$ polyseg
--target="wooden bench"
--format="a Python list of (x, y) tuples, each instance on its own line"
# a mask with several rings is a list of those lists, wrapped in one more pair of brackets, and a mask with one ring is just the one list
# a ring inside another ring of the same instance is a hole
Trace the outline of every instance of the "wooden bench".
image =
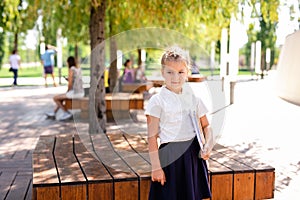
[(198, 74), (191, 74), (193, 75), (189, 75), (188, 78), (188, 82), (202, 82), (206, 80), (206, 76), (205, 76)]
[(111, 143), (105, 134), (92, 135), (92, 143), (97, 144), (92, 151), (87, 150), (81, 141), (78, 135), (41, 136), (33, 153), (33, 199), (89, 199), (114, 199), (118, 200), (137, 199), (147, 199), (150, 183), (150, 164), (136, 153), (135, 153), (128, 143), (116, 151), (113, 147), (126, 140), (121, 137)]
[(148, 82), (144, 83), (124, 83), (121, 85), (122, 89), (122, 92), (137, 93), (142, 93), (146, 91), (148, 91), (153, 87), (153, 83), (151, 82)]
[[(198, 74), (193, 74), (188, 76), (188, 82), (202, 82), (206, 80), (206, 76), (205, 76)], [(155, 80), (155, 77), (149, 77), (149, 82), (152, 82), (154, 88), (155, 87), (162, 87), (160, 86), (164, 85), (164, 79), (162, 78), (156, 78)]]
[[(113, 121), (114, 119), (125, 118), (130, 116), (129, 111), (133, 109), (140, 110), (144, 109), (144, 101), (143, 94), (139, 93), (133, 93), (135, 94), (127, 93), (112, 93), (114, 94), (109, 93), (111, 94), (106, 94), (105, 98), (106, 102), (106, 110), (107, 120), (109, 121)], [(68, 99), (64, 102), (64, 106), (68, 109), (80, 109), (81, 113), (80, 114), (82, 118), (88, 118), (89, 104), (89, 98), (87, 97), (82, 97), (84, 98), (76, 99)]]
[[(138, 199), (143, 200), (148, 198), (150, 183), (150, 175), (151, 168), (146, 135), (142, 134), (127, 134), (121, 131), (117, 131), (107, 134), (96, 134), (81, 138), (77, 135), (41, 136), (33, 153), (33, 199), (113, 199), (117, 200)], [(209, 161), (209, 177), (212, 194), (212, 199), (233, 199), (237, 200), (244, 199), (266, 199), (274, 197), (274, 189), (275, 169), (231, 149), (217, 144)]]

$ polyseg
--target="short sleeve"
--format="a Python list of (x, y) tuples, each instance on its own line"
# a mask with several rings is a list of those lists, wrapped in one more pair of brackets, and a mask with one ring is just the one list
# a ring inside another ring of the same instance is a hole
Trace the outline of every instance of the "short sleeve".
[(160, 118), (162, 110), (162, 107), (159, 102), (159, 97), (157, 93), (156, 95), (152, 96), (149, 101), (146, 107), (145, 111), (145, 115), (148, 115), (153, 116), (159, 118)]
[(208, 113), (208, 109), (201, 99), (199, 98), (197, 98), (197, 111), (199, 118), (207, 114)]

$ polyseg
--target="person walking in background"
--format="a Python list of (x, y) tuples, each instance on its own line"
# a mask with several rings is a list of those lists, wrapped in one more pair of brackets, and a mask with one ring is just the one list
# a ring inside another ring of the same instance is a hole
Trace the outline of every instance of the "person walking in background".
[[(211, 196), (208, 179), (208, 172), (206, 160), (208, 159), (213, 145), (212, 138), (212, 132), (206, 114), (208, 110), (200, 98), (196, 96), (186, 82), (189, 70), (189, 57), (187, 52), (176, 45), (166, 51), (163, 55), (161, 60), (162, 70), (161, 68), (162, 75), (165, 81), (165, 85), (161, 88), (160, 92), (151, 97), (146, 108), (145, 113), (147, 120), (148, 136), (149, 154), (152, 168), (151, 179), (152, 180), (149, 195), (149, 200), (174, 200), (172, 199), (182, 200), (186, 199), (191, 200), (198, 200), (212, 197)], [(197, 131), (202, 129), (196, 127), (195, 121), (199, 122), (202, 126), (206, 142), (204, 144), (200, 142)]]
[(62, 120), (67, 120), (72, 118), (72, 113), (71, 113), (64, 107), (63, 102), (67, 99), (73, 99), (80, 98), (84, 97), (84, 93), (82, 77), (81, 68), (78, 67), (76, 63), (75, 59), (73, 56), (69, 56), (71, 57), (68, 57), (67, 62), (69, 68), (68, 73), (68, 88), (66, 93), (57, 95), (53, 97), (54, 103), (55, 101), (56, 106), (53, 112), (47, 112), (46, 115), (51, 118), (55, 118), (56, 114), (60, 108), (64, 111), (64, 112), (62, 116), (59, 120), (64, 121)]
[(17, 50), (13, 50), (12, 53), (9, 58), (10, 66), (10, 71), (12, 71), (14, 75), (14, 80), (12, 85), (15, 86), (17, 86), (18, 70), (20, 68), (21, 62), (21, 57), (18, 55)]
[(48, 86), (47, 81), (47, 75), (49, 74), (51, 75), (53, 80), (53, 84), (55, 87), (57, 86), (55, 81), (54, 70), (53, 72), (54, 64), (54, 54), (56, 53), (56, 49), (55, 47), (48, 44), (45, 48), (45, 52), (41, 57), (42, 62), (44, 69), (45, 86), (47, 87)]

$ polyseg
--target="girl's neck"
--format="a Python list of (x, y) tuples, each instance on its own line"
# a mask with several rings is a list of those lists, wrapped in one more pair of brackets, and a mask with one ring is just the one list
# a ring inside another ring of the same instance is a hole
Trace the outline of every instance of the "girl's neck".
[(166, 86), (166, 87), (168, 90), (177, 94), (182, 94), (182, 88), (178, 89), (179, 90), (175, 89), (177, 90), (171, 89)]

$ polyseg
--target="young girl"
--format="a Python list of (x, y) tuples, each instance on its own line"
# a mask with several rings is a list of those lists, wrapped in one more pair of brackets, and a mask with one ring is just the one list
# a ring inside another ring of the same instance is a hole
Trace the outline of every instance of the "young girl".
[[(197, 200), (211, 197), (209, 185), (206, 161), (209, 157), (210, 152), (212, 148), (212, 133), (206, 115), (207, 109), (200, 99), (194, 95), (191, 88), (185, 83), (187, 79), (189, 67), (189, 58), (188, 53), (176, 46), (167, 50), (163, 55), (161, 60), (162, 70), (161, 68), (162, 75), (165, 81), (165, 86), (162, 87), (159, 93), (152, 96), (148, 103), (145, 113), (147, 117), (148, 135), (149, 152), (152, 168), (152, 181), (149, 196), (149, 200)], [(200, 146), (196, 136), (196, 127), (193, 125), (191, 113), (195, 113), (203, 128), (206, 141), (200, 155)], [(159, 137), (160, 145), (156, 142)]]
[(53, 112), (49, 112), (45, 114), (49, 117), (55, 118), (56, 114), (59, 109), (62, 109), (64, 112), (60, 120), (66, 120), (72, 118), (72, 114), (64, 107), (63, 102), (67, 99), (77, 98), (81, 98), (84, 96), (84, 92), (82, 78), (81, 70), (77, 65), (73, 56), (69, 56), (67, 60), (68, 66), (69, 67), (68, 76), (67, 81), (68, 79), (68, 89), (66, 93), (57, 95), (53, 97), (53, 99), (56, 104), (56, 106)]

